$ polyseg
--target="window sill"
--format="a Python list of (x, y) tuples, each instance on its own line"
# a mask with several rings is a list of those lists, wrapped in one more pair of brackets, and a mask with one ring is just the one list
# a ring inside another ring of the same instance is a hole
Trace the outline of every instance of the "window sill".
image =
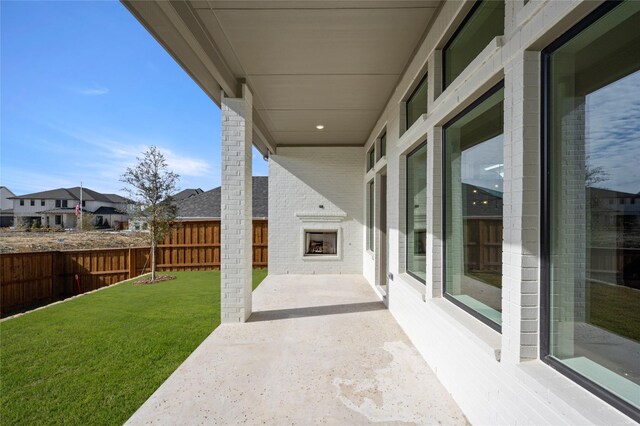
[(368, 170), (365, 174), (364, 181), (366, 185), (368, 183), (375, 178), (375, 174), (376, 174), (375, 168), (371, 168), (373, 169)]
[(513, 365), (514, 376), (528, 387), (546, 403), (559, 410), (573, 411), (572, 415), (574, 424), (584, 423), (607, 424), (634, 424), (625, 413), (617, 410), (587, 389), (541, 360), (533, 360)]
[(516, 14), (516, 27), (514, 31), (520, 30), (522, 26), (526, 24), (541, 10), (545, 3), (545, 1), (539, 0), (531, 0), (526, 4), (524, 4), (521, 8)]
[(427, 130), (428, 132), (428, 126), (424, 124), (427, 120), (429, 116), (429, 113), (425, 113), (420, 116), (400, 137), (398, 140), (397, 145), (401, 151), (405, 155), (410, 152), (426, 140)]
[(375, 173), (377, 173), (379, 172), (386, 167), (387, 163), (387, 157), (385, 156), (380, 159), (377, 162), (374, 168)]
[(432, 305), (444, 316), (451, 322), (455, 322), (459, 327), (458, 328), (468, 339), (472, 341), (488, 355), (499, 362), (501, 358), (502, 337), (500, 333), (490, 328), (490, 327), (444, 298), (435, 298), (427, 300), (427, 303)]
[(399, 274), (399, 281), (412, 291), (416, 293), (416, 295), (420, 297), (423, 302), (425, 301), (426, 293), (425, 294), (426, 289), (425, 284), (421, 282), (406, 272)]
[(305, 255), (301, 257), (303, 261), (341, 261), (342, 257), (339, 255), (321, 255), (311, 256)]

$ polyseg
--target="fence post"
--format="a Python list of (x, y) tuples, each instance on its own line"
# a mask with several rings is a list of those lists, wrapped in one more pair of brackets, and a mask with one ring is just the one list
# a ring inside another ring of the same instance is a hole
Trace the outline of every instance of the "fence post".
[(137, 258), (136, 256), (137, 250), (129, 247), (128, 252), (129, 279), (133, 278), (137, 276)]

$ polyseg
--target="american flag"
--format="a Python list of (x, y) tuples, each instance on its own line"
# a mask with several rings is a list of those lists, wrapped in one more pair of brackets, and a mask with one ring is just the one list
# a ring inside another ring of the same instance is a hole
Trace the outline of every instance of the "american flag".
[(75, 213), (76, 217), (78, 217), (80, 208), (80, 204), (78, 203), (75, 208)]

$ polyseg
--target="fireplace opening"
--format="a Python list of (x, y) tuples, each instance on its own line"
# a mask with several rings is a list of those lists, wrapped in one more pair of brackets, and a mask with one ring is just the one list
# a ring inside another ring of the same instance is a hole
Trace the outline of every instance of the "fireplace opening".
[(337, 231), (305, 231), (305, 251), (304, 255), (308, 256), (337, 255)]

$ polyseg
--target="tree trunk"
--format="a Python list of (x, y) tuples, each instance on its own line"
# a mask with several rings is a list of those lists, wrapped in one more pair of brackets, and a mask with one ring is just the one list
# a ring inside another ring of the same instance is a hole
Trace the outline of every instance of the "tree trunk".
[(151, 258), (152, 256), (151, 263), (151, 280), (155, 282), (156, 276), (156, 250), (157, 244), (154, 240), (152, 243), (152, 249)]

